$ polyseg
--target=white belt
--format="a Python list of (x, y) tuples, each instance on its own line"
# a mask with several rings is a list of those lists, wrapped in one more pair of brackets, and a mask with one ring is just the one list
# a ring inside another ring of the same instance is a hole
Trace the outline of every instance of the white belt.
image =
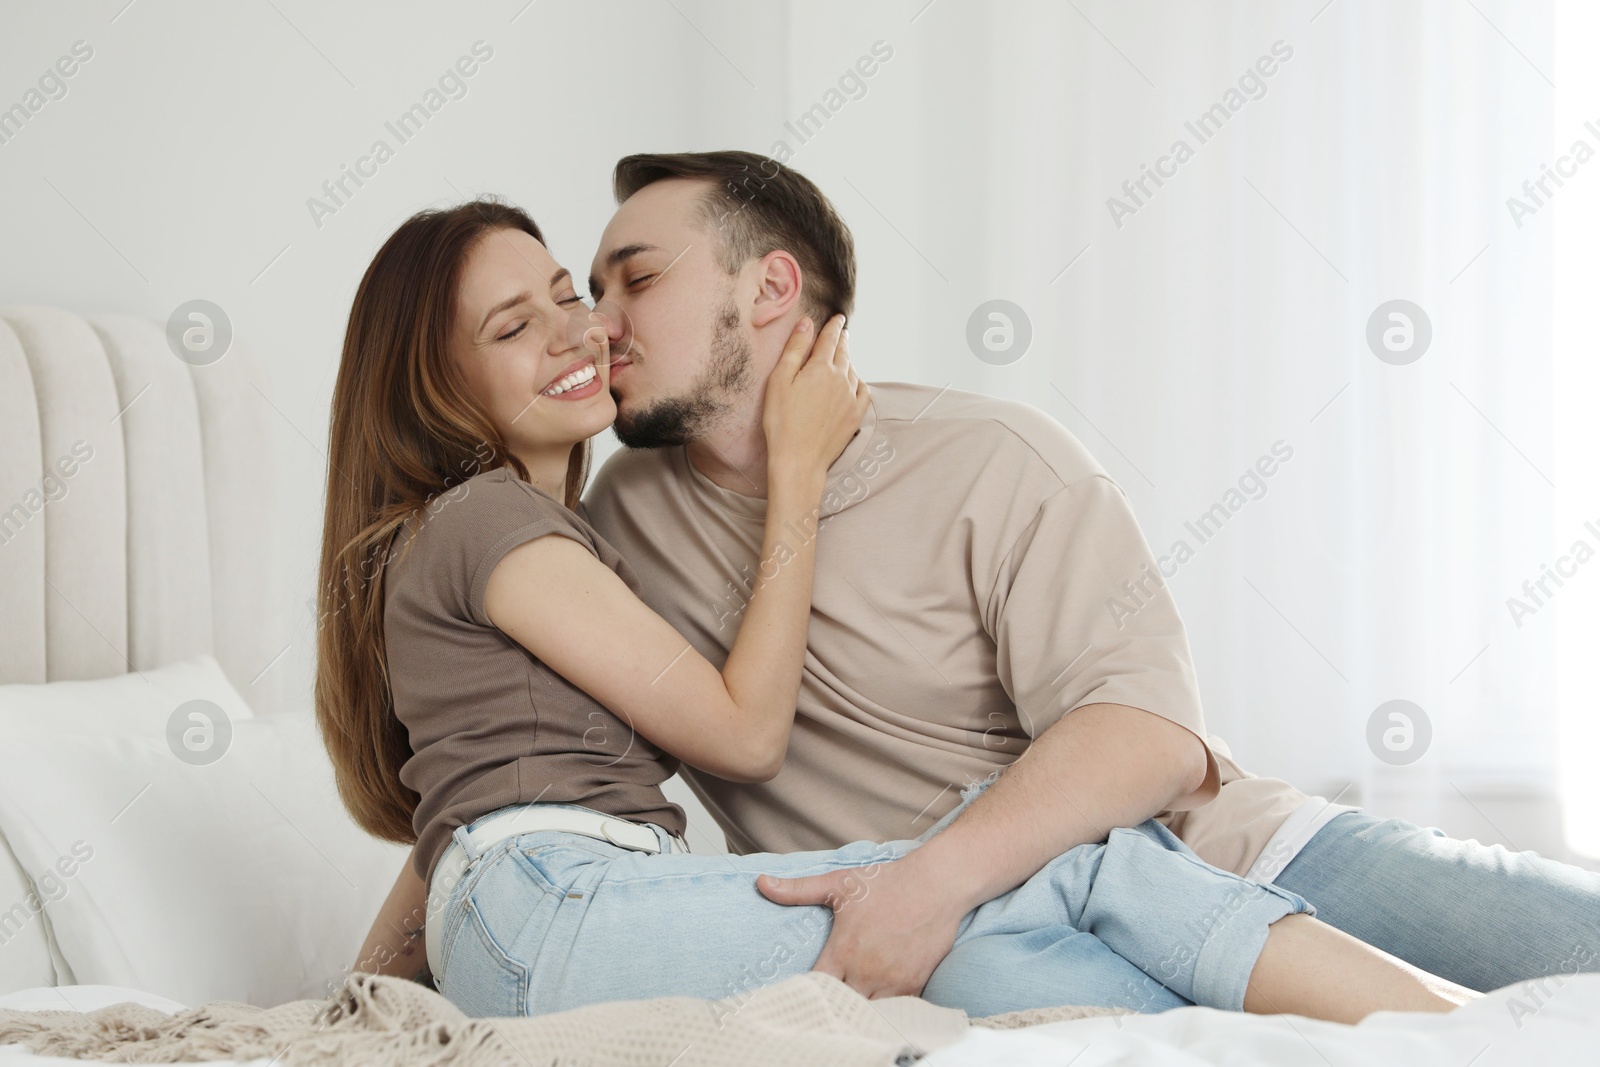
[[(547, 804), (531, 804), (485, 819), (466, 835), (478, 855), (505, 839), (532, 832), (553, 831), (575, 833), (606, 841), (623, 848), (650, 853), (662, 852), (658, 837), (650, 827), (591, 810)], [(440, 977), (438, 920), (452, 891), (470, 865), (467, 853), (457, 841), (452, 840), (435, 866), (426, 903), (425, 944), (429, 968), (436, 981)], [(689, 848), (680, 836), (672, 835), (673, 851), (687, 853)]]

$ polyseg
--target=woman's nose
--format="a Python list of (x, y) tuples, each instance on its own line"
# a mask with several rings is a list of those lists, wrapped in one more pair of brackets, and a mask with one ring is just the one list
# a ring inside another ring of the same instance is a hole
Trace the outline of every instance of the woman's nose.
[(602, 336), (609, 338), (611, 334), (611, 327), (607, 319), (586, 305), (581, 305), (572, 309), (568, 315), (564, 332), (564, 343), (559, 352), (552, 348), (552, 355), (559, 355), (573, 349), (584, 348), (593, 349), (599, 347)]

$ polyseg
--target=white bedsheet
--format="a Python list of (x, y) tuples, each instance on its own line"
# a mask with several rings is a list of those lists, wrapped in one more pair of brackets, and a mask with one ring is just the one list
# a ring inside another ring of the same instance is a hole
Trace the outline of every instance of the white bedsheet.
[(971, 1030), (961, 1041), (924, 1059), (919, 1067), (1097, 1067), (1190, 1067), (1225, 1064), (1229, 1067), (1355, 1067), (1376, 1064), (1398, 1064), (1410, 1067), (1533, 1067), (1600, 1064), (1600, 974), (1584, 974), (1507, 987), (1450, 1014), (1380, 1013), (1353, 1027), (1288, 1016), (1255, 1016), (1203, 1008), (1186, 1008), (1153, 1015), (1100, 1018), (1050, 1024), (1014, 1031)]
[[(1548, 1067), (1600, 1064), (1600, 974), (1588, 974), (1508, 987), (1448, 1015), (1381, 1013), (1354, 1027), (1287, 1016), (1258, 1016), (1192, 1007), (1153, 1015), (1096, 1018), (1003, 1032), (975, 1027), (961, 1041), (926, 1058), (919, 1067), (1166, 1067), (1225, 1065), (1229, 1067), (1351, 1067), (1391, 1063), (1411, 1067)], [(109, 986), (77, 986), (22, 991), (0, 997), (0, 1008), (35, 1010), (68, 1006), (84, 1012), (129, 999), (168, 1012), (184, 1006), (140, 991)], [(0, 1067), (81, 1067), (84, 1061), (36, 1056), (14, 1045), (0, 1047)], [(208, 1061), (214, 1067), (266, 1067), (272, 1060)]]

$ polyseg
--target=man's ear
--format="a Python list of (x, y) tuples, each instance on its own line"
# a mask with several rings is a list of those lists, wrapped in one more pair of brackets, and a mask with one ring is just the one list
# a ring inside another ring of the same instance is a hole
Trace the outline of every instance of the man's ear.
[(799, 304), (803, 282), (801, 267), (791, 253), (783, 250), (774, 250), (759, 260), (754, 269), (756, 289), (750, 320), (752, 327), (761, 327), (781, 318)]

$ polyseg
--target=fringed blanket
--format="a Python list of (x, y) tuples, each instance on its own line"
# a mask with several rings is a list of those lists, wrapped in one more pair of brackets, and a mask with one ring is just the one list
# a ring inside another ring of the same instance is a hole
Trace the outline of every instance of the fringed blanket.
[[(679, 997), (608, 1003), (532, 1018), (470, 1019), (436, 991), (410, 981), (361, 973), (350, 975), (332, 1000), (300, 1000), (266, 1009), (224, 1000), (171, 1015), (126, 1002), (92, 1012), (0, 1010), (0, 1045), (19, 1043), (42, 1055), (131, 1063), (267, 1058), (287, 1067), (329, 1067), (351, 1063), (378, 1063), (414, 1067), (525, 1064), (531, 1067), (749, 1067), (753, 1065), (867, 1067), (903, 1066), (958, 1040), (970, 1025), (966, 1014), (909, 996), (870, 1001), (833, 977), (811, 971), (746, 994), (717, 1001)], [(1003, 1028), (1107, 1014), (1106, 1009), (1062, 1007), (970, 1020), (970, 1024)]]

